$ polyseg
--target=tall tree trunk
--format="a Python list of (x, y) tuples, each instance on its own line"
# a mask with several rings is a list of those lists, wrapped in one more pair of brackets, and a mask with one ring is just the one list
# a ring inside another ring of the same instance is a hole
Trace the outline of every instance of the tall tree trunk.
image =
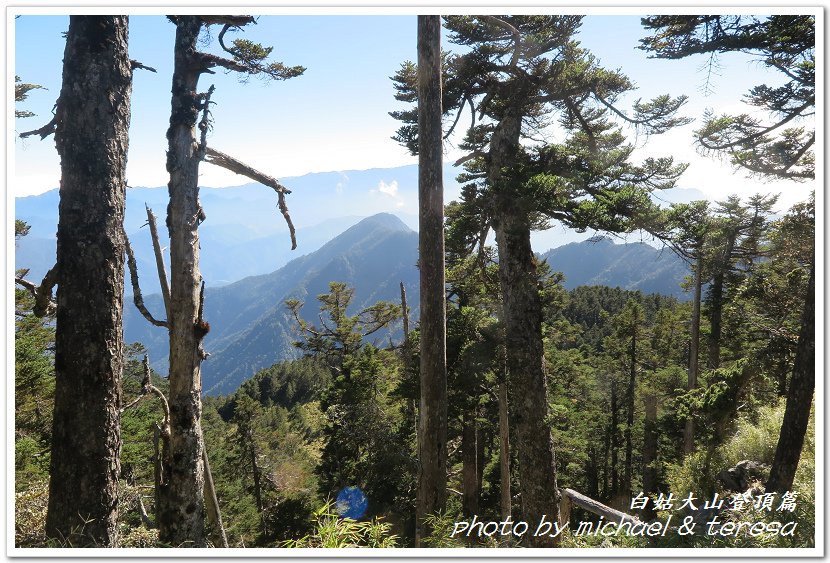
[(815, 384), (815, 264), (810, 269), (810, 274), (793, 371), (788, 389), (786, 407), (775, 455), (765, 491), (782, 493), (791, 490), (808, 426)]
[(55, 356), (56, 380), (46, 535), (73, 546), (117, 546), (117, 482), (119, 475), (121, 378), (123, 366), (122, 306), (123, 302), (124, 251), (123, 224), (125, 200), (125, 178), (132, 79), (128, 48), (128, 16), (71, 16), (64, 56), (63, 81), (57, 107), (56, 145), (61, 158), (61, 178), (57, 252), (58, 281)]
[(442, 105), (440, 36), (441, 26), (440, 16), (418, 16), (418, 99), (419, 143), (419, 249), (421, 320), (421, 396), (419, 416), (418, 447), (419, 462), (416, 525), (416, 546), (421, 547), (423, 538), (431, 532), (425, 527), (424, 518), (444, 509), (446, 503), (447, 465), (447, 417), (446, 328), (442, 166)]
[(720, 355), (722, 332), (722, 317), (724, 285), (724, 274), (720, 272), (713, 276), (710, 290), (711, 300), (709, 309), (710, 325), (710, 331), (707, 337), (707, 347), (708, 351), (707, 360), (707, 367), (712, 370), (720, 367)]
[(264, 504), (262, 499), (261, 476), (261, 470), (258, 463), (256, 447), (252, 433), (250, 431), (247, 437), (250, 442), (249, 454), (252, 471), (254, 489), (255, 505), (260, 519), (263, 538), (268, 535), (267, 520), (264, 511)]
[(617, 384), (616, 379), (612, 379), (611, 386), (611, 416), (609, 432), (610, 436), (611, 462), (610, 460), (610, 474), (611, 488), (609, 492), (609, 498), (613, 497), (619, 492), (618, 463), (618, 449), (619, 445), (618, 440), (619, 409), (618, 405)]
[[(515, 430), (519, 469), (519, 480), (522, 502), (523, 520), (529, 523), (539, 523), (543, 517), (552, 522), (558, 520), (558, 497), (551, 432), (546, 423), (548, 410), (546, 382), (542, 362), (543, 351), (541, 327), (542, 315), (535, 262), (530, 242), (530, 228), (526, 215), (518, 209), (514, 198), (501, 196), (497, 205), (499, 216), (494, 222), (499, 255), (499, 269), (504, 303), (510, 399)], [(529, 537), (533, 547), (555, 546), (559, 539), (541, 535)]]
[(511, 482), (510, 477), (510, 462), (508, 394), (506, 381), (502, 381), (499, 385), (499, 411), (500, 461), (500, 512), (503, 520), (511, 516), (512, 510)]
[[(694, 292), (693, 310), (691, 324), (690, 344), (689, 348), (690, 352), (687, 388), (691, 390), (696, 388), (699, 368), (699, 352), (701, 304), (702, 280), (702, 250), (699, 246), (696, 253), (696, 264), (694, 270)], [(694, 450), (694, 422), (692, 417), (687, 418), (684, 430), (684, 448), (683, 450), (685, 455), (691, 454)]]
[[(650, 496), (657, 493), (657, 470), (656, 465), (658, 445), (657, 420), (657, 397), (652, 393), (648, 393), (644, 396), (645, 416), (642, 453), (643, 457), (642, 481), (643, 485), (642, 489), (645, 494)], [(656, 514), (653, 507), (653, 503), (649, 502), (642, 512), (643, 519), (649, 521), (655, 518)]]
[(170, 174), (167, 225), (170, 237), (171, 282), (170, 327), (169, 403), (171, 414), (170, 457), (162, 490), (158, 522), (161, 540), (177, 547), (205, 547), (204, 507), (203, 490), (204, 485), (203, 442), (200, 424), (201, 412), (201, 341), (206, 331), (200, 316), (200, 289), (198, 221), (202, 214), (198, 199), (198, 146), (195, 129), (199, 114), (197, 87), (200, 69), (193, 57), (201, 25), (198, 16), (178, 16), (177, 23), (170, 126), (167, 133), (168, 142), (167, 169)]
[(463, 417), (461, 452), (462, 460), (462, 512), (466, 518), (470, 518), (478, 513), (478, 454), (477, 431), (474, 410), (466, 410)]
[(735, 249), (736, 239), (737, 234), (731, 234), (728, 239), (718, 271), (713, 277), (710, 289), (711, 300), (710, 307), (710, 331), (707, 338), (708, 348), (708, 369), (716, 369), (720, 367), (722, 332), (722, 322), (726, 273), (730, 266), (730, 260)]
[(613, 429), (613, 425), (609, 424), (606, 428), (603, 441), (602, 464), (602, 475), (601, 480), (602, 486), (602, 490), (600, 498), (609, 499), (613, 493), (611, 489), (609, 460), (610, 456), (612, 441)]
[(625, 461), (623, 485), (622, 489), (624, 494), (630, 497), (632, 492), (633, 456), (633, 448), (632, 437), (634, 421), (636, 381), (637, 353), (636, 354), (638, 317), (635, 311), (633, 322), (629, 354), (630, 365), (628, 386), (627, 393), (627, 417), (625, 433)]

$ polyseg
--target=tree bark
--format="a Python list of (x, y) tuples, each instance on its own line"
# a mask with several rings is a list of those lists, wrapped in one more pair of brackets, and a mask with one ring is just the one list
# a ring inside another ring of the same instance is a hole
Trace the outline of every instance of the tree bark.
[(613, 497), (619, 492), (618, 463), (618, 424), (619, 410), (618, 405), (617, 382), (612, 375), (611, 388), (611, 398), (610, 403), (611, 413), (610, 425), (609, 429), (611, 457), (610, 464), (610, 490), (608, 496), (609, 499)]
[(500, 451), (500, 511), (502, 519), (504, 520), (511, 516), (512, 510), (511, 482), (510, 477), (510, 461), (508, 395), (507, 387), (507, 383), (504, 381), (499, 384), (499, 421)]
[[(690, 349), (687, 389), (691, 390), (696, 388), (699, 369), (699, 349), (702, 281), (702, 250), (699, 246), (697, 250), (696, 264), (694, 270), (694, 296), (689, 351)], [(690, 455), (694, 450), (694, 421), (691, 416), (686, 419), (684, 431), (684, 455)]]
[[(487, 177), (494, 193), (495, 213), (493, 224), (498, 248), (500, 281), (502, 289), (506, 339), (509, 400), (514, 421), (523, 521), (539, 523), (544, 515), (550, 521), (557, 521), (559, 507), (552, 438), (546, 419), (548, 411), (546, 381), (543, 367), (542, 312), (535, 257), (530, 242), (530, 225), (527, 212), (523, 209), (519, 198), (502, 179), (502, 169), (515, 161), (521, 133), (521, 109), (518, 103), (506, 109), (491, 137)], [(542, 535), (529, 538), (533, 547), (551, 547), (558, 544), (558, 539)]]
[(461, 444), (462, 466), (462, 512), (465, 517), (470, 518), (478, 513), (478, 454), (477, 431), (474, 411), (468, 409), (463, 416), (462, 440)]
[[(542, 315), (534, 256), (531, 249), (528, 219), (510, 198), (502, 197), (497, 207), (500, 213), (495, 226), (499, 255), (499, 269), (504, 301), (509, 388), (518, 457), (520, 490), (522, 501), (523, 520), (530, 523), (539, 523), (543, 515), (551, 522), (558, 518), (558, 496), (556, 482), (552, 436), (545, 421), (548, 413), (546, 382), (542, 365), (543, 352), (541, 327)], [(556, 545), (558, 539), (545, 536), (533, 536), (529, 539), (534, 547), (547, 547)]]
[(782, 493), (791, 490), (808, 426), (815, 385), (815, 264), (811, 268), (793, 371), (788, 390), (785, 412), (774, 459), (765, 491)]
[[(643, 492), (649, 496), (657, 493), (657, 470), (656, 466), (658, 445), (657, 420), (657, 397), (652, 393), (647, 393), (644, 398), (645, 410), (645, 418), (643, 440), (643, 465), (642, 474)], [(641, 513), (644, 520), (649, 521), (653, 520), (656, 516), (653, 505), (650, 501)]]
[(128, 50), (128, 16), (71, 16), (64, 56), (63, 82), (56, 112), (55, 142), (62, 161), (57, 251), (58, 280), (55, 355), (56, 380), (49, 492), (46, 526), (47, 535), (68, 546), (117, 546), (117, 480), (119, 475), (121, 379), (123, 364), (122, 312), (124, 281), (124, 241), (122, 228), (125, 202), (125, 178), (132, 79)]
[(416, 524), (416, 546), (420, 547), (424, 537), (431, 532), (424, 525), (424, 517), (444, 509), (446, 503), (447, 471), (447, 411), (446, 334), (442, 161), (442, 112), (440, 40), (441, 22), (439, 16), (418, 16), (418, 110), (419, 132), (419, 244), (421, 331), (421, 394), (418, 436), (418, 457), (419, 463)]
[(726, 273), (731, 265), (731, 261), (735, 248), (737, 233), (730, 234), (719, 265), (719, 270), (713, 277), (710, 289), (711, 300), (710, 307), (710, 331), (707, 338), (708, 344), (708, 369), (716, 369), (720, 367), (721, 355), (722, 323)]
[(625, 434), (625, 462), (623, 484), (622, 488), (624, 494), (630, 497), (632, 492), (633, 462), (633, 448), (632, 437), (634, 421), (636, 381), (637, 353), (637, 331), (639, 320), (635, 310), (633, 319), (632, 330), (629, 353), (629, 377), (627, 393), (627, 416)]
[(198, 224), (201, 210), (198, 200), (198, 146), (195, 131), (200, 109), (197, 92), (200, 67), (194, 59), (201, 22), (197, 16), (179, 16), (176, 20), (175, 60), (172, 90), (172, 108), (169, 128), (167, 133), (168, 143), (167, 169), (170, 174), (167, 225), (170, 234), (171, 292), (170, 315), (169, 401), (171, 413), (170, 462), (165, 468), (166, 475), (161, 487), (158, 523), (160, 540), (177, 547), (205, 547), (203, 441), (200, 424), (201, 412), (201, 340), (206, 332), (200, 317), (200, 288)]

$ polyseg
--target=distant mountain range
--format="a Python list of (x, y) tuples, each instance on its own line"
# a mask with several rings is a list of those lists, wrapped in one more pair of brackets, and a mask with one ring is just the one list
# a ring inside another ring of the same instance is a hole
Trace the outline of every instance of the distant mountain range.
[[(361, 219), (379, 212), (393, 210), (410, 228), (417, 229), (417, 165), (393, 168), (307, 174), (300, 177), (280, 179), (293, 191), (286, 199), (297, 230), (298, 248), (292, 252), (285, 222), (277, 209), (277, 196), (271, 189), (255, 183), (223, 188), (201, 187), (199, 198), (208, 218), (200, 227), (201, 255), (200, 269), (208, 287), (218, 287), (252, 276), (266, 274), (280, 268), (293, 258), (312, 252)], [(29, 278), (38, 281), (55, 262), (56, 233), (59, 195), (56, 189), (39, 195), (15, 198), (15, 217), (31, 224), (30, 233), (15, 244), (15, 268), (29, 268)], [(152, 274), (155, 268), (146, 221), (145, 204), (152, 208), (157, 217), (163, 240), (166, 233), (164, 226), (168, 196), (167, 188), (132, 187), (127, 190), (125, 228), (135, 252), (141, 277), (143, 294), (159, 292), (158, 280)], [(533, 247), (542, 250), (590, 237), (559, 226), (555, 226), (549, 230), (533, 233)], [(697, 190), (671, 189), (654, 196), (662, 203), (703, 198)], [(445, 197), (450, 200), (458, 197), (459, 187), (455, 179), (458, 169), (448, 165), (444, 169)], [(128, 285), (127, 294), (133, 293)]]
[[(309, 175), (284, 181), (299, 197), (288, 202), (298, 230), (298, 249), (291, 253), (287, 229), (276, 207), (276, 194), (256, 183), (232, 188), (202, 188), (200, 198), (208, 219), (200, 226), (201, 270), (206, 281), (205, 317), (213, 327), (205, 340), (205, 348), (211, 355), (203, 364), (203, 392), (212, 395), (230, 393), (258, 370), (297, 355), (295, 324), (283, 303), (290, 297), (306, 301), (301, 313), (304, 319), (319, 323), (317, 295), (327, 292), (329, 281), (344, 282), (356, 288), (352, 312), (382, 300), (399, 301), (399, 282), (404, 282), (414, 322), (418, 316), (419, 288), (417, 264), (417, 217), (412, 215), (373, 214), (373, 209), (397, 202), (417, 201), (417, 166), (399, 168)], [(608, 237), (598, 237), (559, 246), (541, 255), (555, 271), (564, 272), (566, 289), (582, 285), (602, 285), (686, 297), (679, 286), (688, 269), (676, 256), (643, 243), (616, 244)], [(30, 268), (29, 279), (38, 281), (55, 260), (55, 237), (59, 193), (55, 190), (40, 195), (16, 199), (15, 216), (31, 224), (31, 232), (15, 244), (15, 268)], [(162, 306), (146, 222), (145, 203), (155, 211), (163, 234), (168, 192), (163, 188), (132, 188), (128, 191), (125, 225), (137, 258), (147, 308), (161, 318)], [(148, 348), (153, 367), (162, 374), (167, 373), (168, 336), (166, 330), (148, 325), (128, 299), (124, 314), (126, 342), (140, 341)], [(573, 240), (573, 235), (558, 227), (536, 235), (534, 247), (551, 248), (542, 244)], [(673, 190), (661, 197), (683, 202), (700, 196), (694, 190)], [(400, 326), (377, 336), (381, 344), (400, 335)], [(449, 166), (445, 169), (445, 182), (456, 172)], [(457, 185), (449, 183), (448, 199)]]
[(689, 297), (681, 288), (680, 284), (689, 271), (687, 265), (669, 249), (660, 250), (644, 243), (615, 244), (611, 238), (606, 236), (599, 236), (577, 243), (571, 243), (549, 250), (540, 256), (548, 262), (553, 271), (560, 271), (565, 274), (564, 287), (570, 289), (584, 285), (602, 285), (632, 290), (639, 290), (645, 293), (657, 293), (685, 299)]
[[(284, 304), (286, 299), (297, 298), (305, 302), (300, 315), (307, 321), (318, 323), (319, 304), (315, 296), (328, 292), (329, 281), (342, 281), (355, 288), (351, 314), (380, 300), (400, 301), (399, 283), (404, 282), (413, 321), (418, 318), (419, 280), (417, 266), (418, 235), (393, 214), (378, 214), (361, 221), (310, 254), (298, 258), (270, 274), (250, 277), (228, 285), (206, 290), (205, 315), (212, 328), (205, 340), (205, 349), (212, 355), (203, 363), (203, 392), (213, 395), (230, 393), (257, 371), (278, 361), (296, 357), (298, 352), (291, 343), (298, 338), (294, 321)], [(600, 284), (684, 297), (679, 285), (686, 273), (685, 265), (671, 253), (660, 251), (646, 244), (616, 244), (606, 236), (566, 245), (541, 255), (554, 270), (565, 272), (565, 286)], [(140, 341), (148, 348), (155, 369), (165, 374), (168, 339), (166, 330), (149, 325), (130, 304), (125, 310), (125, 338), (127, 342)], [(400, 337), (400, 326), (376, 335), (381, 346)], [(163, 308), (158, 294), (145, 298), (149, 309), (160, 315)]]
[[(319, 305), (315, 296), (328, 292), (329, 281), (345, 282), (356, 289), (350, 312), (354, 313), (380, 300), (400, 301), (400, 282), (406, 286), (412, 317), (418, 317), (417, 234), (394, 215), (378, 214), (359, 222), (314, 252), (296, 259), (271, 274), (250, 277), (226, 286), (206, 289), (204, 317), (211, 325), (211, 331), (205, 338), (204, 347), (212, 355), (202, 364), (203, 392), (211, 395), (230, 393), (257, 371), (280, 360), (298, 356), (292, 344), (298, 337), (294, 321), (284, 304), (286, 299), (296, 298), (306, 302), (300, 313), (305, 320), (318, 323)], [(140, 341), (148, 348), (154, 367), (163, 374), (167, 371), (168, 336), (165, 330), (149, 325), (131, 305), (125, 311), (125, 338), (127, 342)], [(163, 309), (159, 295), (151, 295), (145, 300), (149, 309), (160, 314)], [(399, 327), (376, 334), (378, 345), (385, 345)]]

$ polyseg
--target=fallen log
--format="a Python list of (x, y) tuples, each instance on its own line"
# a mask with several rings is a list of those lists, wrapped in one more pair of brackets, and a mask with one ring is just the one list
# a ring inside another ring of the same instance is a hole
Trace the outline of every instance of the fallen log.
[(605, 505), (572, 489), (565, 488), (560, 490), (561, 495), (560, 510), (560, 520), (562, 523), (567, 522), (570, 518), (570, 513), (571, 505), (575, 505), (588, 511), (601, 516), (610, 521), (623, 522), (639, 523), (640, 521), (637, 517), (620, 511)]

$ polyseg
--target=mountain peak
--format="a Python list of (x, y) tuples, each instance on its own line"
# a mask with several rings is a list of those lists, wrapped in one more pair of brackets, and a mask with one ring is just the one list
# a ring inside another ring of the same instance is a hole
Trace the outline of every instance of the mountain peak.
[(353, 229), (378, 228), (389, 230), (405, 232), (414, 232), (398, 217), (394, 214), (383, 212), (368, 217), (362, 220), (352, 227)]

